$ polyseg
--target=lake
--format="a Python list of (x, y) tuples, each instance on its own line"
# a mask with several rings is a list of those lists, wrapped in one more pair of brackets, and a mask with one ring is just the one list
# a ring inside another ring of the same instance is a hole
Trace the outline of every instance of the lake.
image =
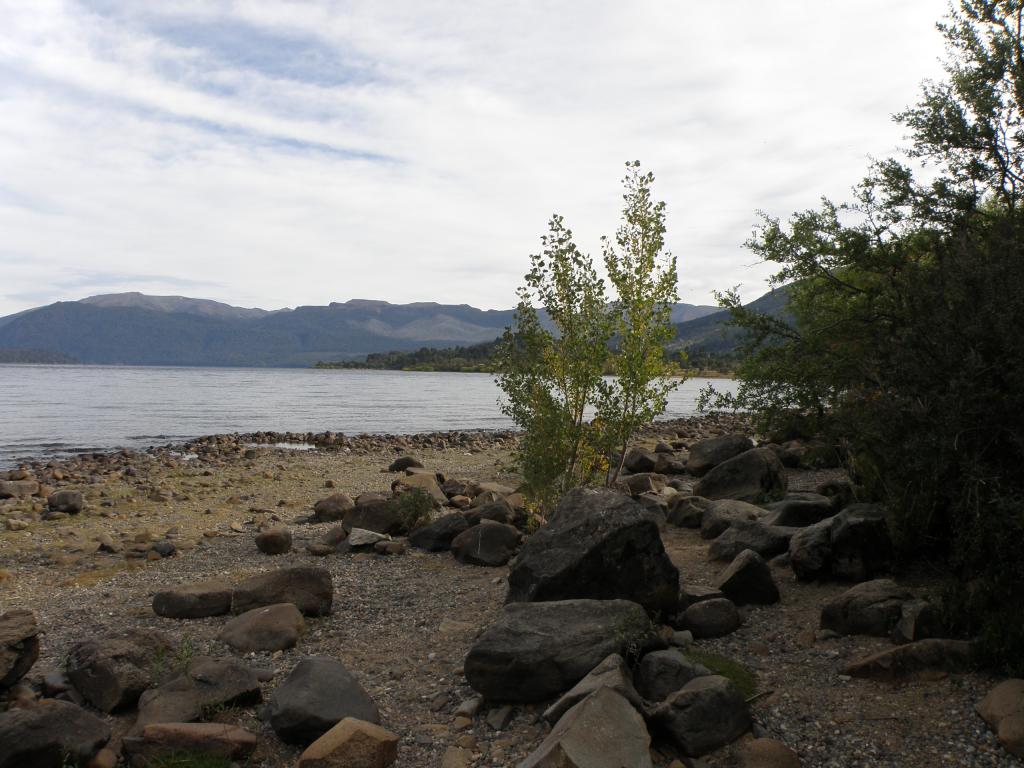
[[(0, 365), (0, 466), (11, 466), (17, 458), (64, 455), (85, 451), (148, 447), (218, 433), (269, 431), (368, 433), (409, 433), (470, 429), (499, 429), (513, 426), (497, 407), (499, 391), (491, 374), (344, 370), (11, 365)], [(695, 414), (696, 397), (708, 379), (690, 379), (671, 394), (665, 419)], [(729, 380), (715, 380), (719, 388), (731, 389), (735, 384)]]

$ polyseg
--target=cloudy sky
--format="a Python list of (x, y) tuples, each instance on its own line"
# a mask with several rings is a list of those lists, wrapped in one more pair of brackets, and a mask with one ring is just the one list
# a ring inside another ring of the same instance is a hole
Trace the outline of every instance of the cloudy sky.
[(822, 194), (843, 200), (871, 156), (891, 155), (903, 133), (888, 117), (915, 99), (921, 79), (938, 76), (941, 39), (933, 25), (946, 11), (946, 0), (857, 0), (841, 3), (806, 0), (516, 2), (302, 2), (194, 0), (0, 0), (0, 315), (59, 300), (130, 290), (201, 297), (266, 308), (370, 298), (508, 307), (551, 212), (564, 214), (583, 248), (598, 255), (598, 238), (616, 229), (624, 161), (636, 158), (657, 174), (656, 193), (669, 204), (669, 244), (679, 259), (681, 299), (711, 304), (711, 290), (739, 284), (746, 299), (761, 294), (768, 269), (742, 248), (760, 209), (779, 216), (814, 205)]

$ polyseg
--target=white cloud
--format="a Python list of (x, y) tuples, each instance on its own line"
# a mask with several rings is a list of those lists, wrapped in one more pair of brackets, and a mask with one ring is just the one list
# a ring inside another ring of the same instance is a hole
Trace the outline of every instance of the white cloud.
[(712, 4), (645, 2), (500, 3), (168, 2), (0, 2), (5, 25), (0, 38), (0, 315), (52, 300), (118, 290), (183, 293), (267, 308), (361, 297), (438, 301), (506, 308), (551, 212), (563, 212), (584, 247), (596, 254), (598, 237), (616, 228), (622, 162), (637, 157), (658, 174), (657, 193), (669, 203), (669, 244), (680, 260), (682, 299), (709, 303), (711, 290), (741, 283), (751, 299), (762, 291), (768, 270), (742, 248), (760, 209), (779, 215), (815, 205), (822, 193), (842, 199), (865, 170), (867, 155), (889, 155), (902, 133), (888, 116), (914, 100), (920, 79), (937, 75), (941, 41), (932, 25), (946, 10), (943, 0), (838, 4), (801, 0)]

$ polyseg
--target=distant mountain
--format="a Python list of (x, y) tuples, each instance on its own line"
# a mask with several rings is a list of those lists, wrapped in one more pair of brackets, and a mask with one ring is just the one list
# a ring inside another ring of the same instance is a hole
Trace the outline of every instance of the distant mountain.
[[(357, 359), (376, 352), (407, 351), (424, 347), (445, 348), (475, 344), (496, 339), (513, 319), (513, 310), (482, 310), (470, 306), (423, 302), (400, 305), (382, 301), (360, 300), (274, 311), (240, 308), (218, 302), (174, 296), (148, 296), (137, 292), (92, 297), (80, 301), (60, 302), (0, 318), (0, 349), (34, 350), (71, 357), (83, 363), (130, 365), (278, 366), (309, 366), (320, 360)], [(679, 304), (674, 309), (674, 317), (689, 317), (714, 312), (716, 308)]]
[[(728, 310), (720, 309), (713, 313), (676, 325), (677, 333), (675, 340), (669, 345), (669, 349), (698, 349), (713, 355), (726, 355), (734, 351), (739, 345), (741, 330), (728, 325), (731, 316)], [(745, 305), (749, 309), (775, 317), (781, 317), (785, 315), (789, 294), (787, 287), (780, 287)]]

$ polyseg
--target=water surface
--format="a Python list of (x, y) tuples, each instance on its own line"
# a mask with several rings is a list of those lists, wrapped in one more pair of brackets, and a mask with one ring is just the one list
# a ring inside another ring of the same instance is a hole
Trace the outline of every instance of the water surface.
[[(181, 441), (208, 434), (263, 431), (370, 433), (409, 433), (471, 429), (499, 429), (513, 426), (497, 407), (499, 391), (491, 374), (342, 370), (17, 365), (0, 365), (0, 466), (9, 466), (20, 458), (129, 447), (140, 448)], [(690, 379), (671, 394), (665, 419), (694, 414), (696, 397), (707, 379)], [(716, 380), (716, 387), (732, 388), (732, 381)]]

